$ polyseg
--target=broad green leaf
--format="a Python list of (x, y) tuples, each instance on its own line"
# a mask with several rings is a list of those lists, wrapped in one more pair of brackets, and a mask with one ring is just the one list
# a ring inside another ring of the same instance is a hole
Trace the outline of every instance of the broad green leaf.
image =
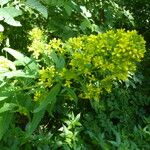
[[(0, 73), (6, 72), (10, 70), (9, 69), (13, 70), (17, 70), (16, 69), (14, 62), (13, 62), (2, 56), (0, 56), (0, 62), (1, 60), (2, 64), (0, 64)], [(2, 63), (5, 62), (5, 65)]]
[(60, 84), (56, 84), (50, 91), (45, 99), (46, 100), (43, 100), (39, 107), (34, 110), (34, 113), (36, 113), (46, 108), (48, 104), (52, 104), (51, 103), (53, 104), (53, 101), (56, 101), (56, 97), (59, 92), (61, 87)]
[(2, 117), (1, 115), (0, 118), (0, 141), (7, 130), (9, 126), (9, 125), (11, 122), (12, 114), (8, 113), (3, 113)]
[(90, 12), (89, 13), (89, 9), (88, 11), (85, 6), (80, 6), (80, 8), (82, 11), (82, 15), (86, 17), (85, 18), (87, 17), (88, 18), (92, 16)]
[(26, 1), (26, 5), (27, 5), (32, 8), (38, 11), (39, 12), (46, 18), (48, 17), (48, 13), (47, 8), (43, 5), (37, 0), (28, 0)]
[(15, 58), (19, 60), (20, 60), (24, 59), (25, 56), (21, 53), (13, 49), (9, 48), (3, 48), (3, 50), (7, 52), (13, 56)]
[(2, 6), (8, 3), (10, 0), (0, 0), (0, 5), (2, 5)]
[(26, 74), (26, 73), (21, 70), (16, 70), (18, 71), (13, 71), (7, 72), (0, 74), (0, 77), (5, 77), (9, 78), (16, 77), (23, 77), (30, 78), (34, 78), (34, 76)]
[(10, 17), (6, 18), (5, 17), (5, 22), (10, 25), (15, 26), (22, 26), (19, 21), (14, 20), (14, 18)]
[(82, 22), (80, 26), (81, 29), (84, 30), (88, 28), (91, 28), (92, 26), (90, 20), (87, 18), (85, 18)]
[(6, 14), (5, 13), (9, 14), (11, 17), (16, 17), (20, 15), (22, 15), (22, 11), (17, 9), (13, 7), (5, 7), (0, 9), (2, 14), (1, 14), (4, 18)]
[(4, 31), (4, 27), (0, 24), (0, 32), (3, 32)]
[(60, 57), (62, 56), (58, 57), (58, 55), (54, 52), (55, 51), (51, 52), (51, 57), (53, 61), (56, 65), (56, 68), (61, 70), (65, 65), (65, 62), (64, 57)]
[(36, 63), (30, 58), (25, 56), (21, 53), (13, 49), (9, 48), (4, 48), (3, 50), (7, 52), (12, 55), (15, 59), (16, 59), (18, 60), (14, 62), (16, 66), (17, 64), (18, 66), (21, 65), (26, 66), (26, 70), (29, 74), (33, 75), (34, 73), (35, 75), (38, 69), (38, 67)]
[(25, 65), (31, 61), (31, 59), (25, 56), (21, 53), (11, 48), (4, 48), (2, 49), (12, 55), (15, 59), (19, 60), (19, 62), (23, 65)]
[(4, 19), (1, 15), (0, 17), (0, 21), (4, 20)]
[(5, 8), (0, 8), (0, 16), (4, 18), (4, 22), (5, 22), (10, 25), (15, 26), (21, 26), (20, 22), (15, 20), (14, 17), (16, 17), (22, 14), (22, 11), (20, 10), (15, 9), (17, 8), (11, 7), (3, 7)]
[(64, 4), (64, 7), (68, 15), (70, 16), (72, 12), (72, 7), (70, 7), (70, 6), (66, 4), (65, 6)]
[(0, 100), (1, 101), (2, 101), (6, 99), (8, 97), (4, 96), (2, 97), (1, 95)]
[(17, 105), (13, 103), (4, 103), (4, 104), (0, 109), (0, 113), (2, 113), (8, 111), (13, 110)]

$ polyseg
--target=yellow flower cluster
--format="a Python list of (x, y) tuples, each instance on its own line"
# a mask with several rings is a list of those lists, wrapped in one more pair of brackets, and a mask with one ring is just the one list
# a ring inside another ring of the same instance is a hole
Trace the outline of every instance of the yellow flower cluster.
[(46, 69), (42, 68), (43, 69), (39, 70), (40, 77), (39, 78), (39, 84), (42, 85), (44, 86), (42, 87), (48, 88), (46, 87), (51, 87), (53, 85), (55, 74), (56, 74), (54, 66), (50, 66), (52, 67), (47, 67)]
[(48, 51), (52, 50), (50, 49), (55, 49), (57, 51), (61, 53), (63, 52), (62, 49), (63, 51), (62, 46), (62, 41), (59, 39), (54, 38), (54, 39), (49, 42), (48, 47)]
[(62, 48), (62, 44), (63, 44), (61, 40), (59, 39), (53, 38), (55, 39), (50, 40), (50, 41), (47, 45), (46, 41), (46, 37), (42, 31), (43, 30), (41, 30), (38, 28), (34, 28), (31, 32), (30, 30), (29, 36), (30, 34), (30, 39), (32, 40), (32, 44), (28, 47), (29, 51), (29, 52), (33, 52), (33, 55), (37, 60), (41, 54), (44, 54), (49, 55), (52, 51), (52, 49), (54, 49), (59, 52), (62, 53), (63, 53), (64, 49)]
[(33, 28), (32, 31), (29, 32), (30, 38), (32, 40), (36, 40), (34, 39), (38, 40), (41, 40), (43, 38), (44, 32), (38, 28)]
[(37, 59), (38, 59), (41, 53), (44, 53), (44, 51), (46, 48), (45, 39), (44, 34), (39, 28), (35, 28), (28, 34), (30, 34), (30, 38), (32, 41), (32, 43), (30, 47), (28, 48), (30, 52), (33, 52), (33, 56)]
[[(60, 39), (55, 39), (51, 40), (47, 45), (45, 41), (40, 40), (44, 38), (42, 36), (43, 32), (37, 29), (31, 34), (33, 38), (33, 42), (29, 50), (33, 51), (33, 55), (37, 56), (42, 55), (44, 62), (41, 63), (45, 65), (45, 70), (44, 68), (39, 71), (40, 75), (39, 83), (46, 87), (50, 87), (56, 82), (61, 82), (65, 86), (73, 88), (77, 90), (79, 95), (83, 98), (92, 99), (98, 99), (101, 93), (105, 91), (110, 92), (114, 81), (119, 80), (126, 80), (130, 72), (134, 72), (136, 69), (136, 63), (141, 61), (144, 56), (145, 50), (145, 42), (142, 36), (138, 35), (136, 31), (126, 31), (121, 29), (116, 31), (112, 30), (102, 34), (70, 38), (69, 40), (63, 43)], [(42, 41), (37, 48), (34, 42), (35, 40)], [(35, 33), (42, 37), (35, 36), (33, 36)]]
[(34, 95), (34, 101), (39, 101), (41, 99), (42, 95), (40, 91), (36, 91)]
[(95, 85), (90, 83), (91, 84), (86, 84), (85, 87), (84, 92), (83, 90), (83, 94), (82, 92), (79, 96), (84, 99), (90, 99), (99, 100), (100, 96), (101, 91), (102, 92), (101, 88)]
[(47, 90), (44, 89), (44, 88), (40, 88), (42, 89), (37, 89), (39, 90), (35, 91), (33, 100), (36, 102), (40, 102), (39, 103), (41, 102), (46, 98), (47, 94)]

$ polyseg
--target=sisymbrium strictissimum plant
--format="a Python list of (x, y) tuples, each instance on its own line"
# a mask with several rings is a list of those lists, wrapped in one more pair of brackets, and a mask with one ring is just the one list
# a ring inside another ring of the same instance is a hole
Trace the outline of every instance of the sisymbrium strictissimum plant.
[(39, 78), (38, 83), (40, 87), (45, 89), (50, 88), (57, 83), (61, 84), (62, 87), (66, 87), (72, 89), (76, 92), (77, 96), (83, 99), (92, 99), (99, 100), (101, 94), (105, 91), (110, 92), (114, 81), (122, 80), (123, 81), (127, 79), (129, 73), (136, 71), (136, 67), (137, 63), (141, 61), (144, 56), (145, 50), (145, 42), (142, 36), (138, 35), (136, 31), (127, 31), (120, 29), (115, 31), (111, 30), (105, 33), (101, 33), (97, 35), (86, 35), (78, 37), (74, 37), (63, 43), (60, 39), (52, 39), (48, 44), (46, 41), (47, 38), (44, 34), (44, 32), (37, 28), (31, 31), (30, 34), (32, 41), (29, 51), (33, 52), (33, 55), (37, 60), (41, 69), (39, 71)]

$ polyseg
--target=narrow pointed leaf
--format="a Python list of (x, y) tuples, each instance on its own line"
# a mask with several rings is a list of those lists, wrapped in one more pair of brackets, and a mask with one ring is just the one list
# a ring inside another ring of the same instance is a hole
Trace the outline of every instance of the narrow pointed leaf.
[(41, 110), (46, 108), (49, 103), (53, 103), (53, 101), (56, 101), (56, 97), (59, 92), (61, 87), (60, 84), (56, 84), (51, 90), (48, 94), (46, 98), (45, 97), (45, 101), (44, 99), (43, 101), (39, 107), (34, 110), (34, 113), (41, 111)]

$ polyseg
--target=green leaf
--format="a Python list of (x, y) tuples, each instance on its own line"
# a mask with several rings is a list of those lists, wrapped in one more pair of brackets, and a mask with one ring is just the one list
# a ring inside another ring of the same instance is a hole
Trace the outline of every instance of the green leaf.
[(64, 57), (60, 56), (58, 56), (54, 51), (52, 52), (51, 53), (51, 57), (53, 61), (56, 65), (56, 68), (61, 70), (62, 69), (63, 69), (65, 65), (65, 61)]
[(4, 113), (1, 117), (0, 115), (0, 141), (7, 130), (9, 126), (9, 125), (11, 122), (12, 114), (8, 113)]
[(90, 29), (92, 26), (92, 25), (89, 19), (87, 18), (85, 18), (82, 22), (80, 26), (81, 29), (84, 30), (88, 28)]
[(13, 56), (15, 58), (19, 60), (24, 60), (25, 56), (21, 53), (13, 49), (9, 48), (3, 48), (3, 50), (7, 52)]
[(44, 0), (45, 3), (51, 6), (55, 6), (60, 7), (64, 5), (65, 1), (63, 0)]
[(121, 143), (121, 140), (120, 133), (116, 131), (113, 129), (112, 130), (113, 132), (116, 137), (116, 141), (111, 141), (111, 140), (107, 142), (109, 142), (113, 145), (117, 147), (119, 147)]
[[(3, 11), (1, 12), (5, 11), (3, 12), (6, 13), (6, 12), (12, 17), (16, 17), (20, 15), (22, 15), (22, 11), (17, 9), (13, 7), (5, 7), (0, 9)], [(1, 14), (2, 16), (3, 13)], [(4, 14), (4, 16), (6, 15)]]
[(33, 9), (38, 10), (36, 11), (40, 12), (47, 20), (48, 14), (47, 8), (43, 5), (37, 0), (27, 0), (25, 4), (32, 8)]
[(130, 10), (125, 10), (124, 8), (123, 12), (125, 16), (129, 19), (130, 23), (134, 26), (135, 25), (134, 21), (134, 17), (132, 15), (129, 11)]
[(65, 4), (64, 7), (69, 17), (71, 15), (72, 11), (73, 8), (67, 4)]
[(0, 0), (0, 5), (2, 5), (2, 6), (8, 3), (10, 0)]
[(8, 97), (4, 96), (1, 96), (0, 99), (0, 101), (2, 101), (6, 99)]
[(73, 89), (70, 88), (66, 88), (66, 89), (68, 93), (77, 104), (78, 98), (76, 94), (73, 90)]
[(48, 104), (52, 104), (56, 101), (56, 97), (59, 92), (61, 87), (60, 84), (56, 84), (50, 91), (45, 99), (46, 100), (43, 100), (39, 107), (34, 110), (34, 113), (38, 112), (46, 108)]
[(5, 8), (0, 8), (0, 17), (3, 17), (4, 18), (4, 22), (5, 22), (10, 25), (15, 26), (21, 26), (20, 22), (15, 20), (14, 17), (16, 17), (22, 14), (22, 11), (20, 10), (15, 9), (17, 8), (11, 7), (3, 7)]
[(77, 116), (75, 118), (76, 121), (79, 121), (81, 116), (80, 112), (78, 115), (77, 113)]
[(16, 70), (18, 71), (11, 71), (0, 74), (0, 77), (5, 77), (9, 78), (16, 77), (24, 77), (29, 78), (33, 78), (36, 76), (26, 74), (26, 73), (21, 70)]
[(4, 27), (0, 24), (0, 32), (3, 32), (4, 31)]
[(90, 18), (92, 16), (89, 10), (87, 10), (85, 6), (80, 6), (80, 8), (82, 11), (82, 15), (86, 18)]
[(4, 104), (0, 109), (0, 113), (2, 113), (8, 111), (13, 110), (17, 105), (13, 103), (4, 103)]
[(4, 20), (4, 19), (1, 15), (0, 17), (0, 21)]
[(56, 97), (59, 91), (60, 91), (60, 86), (61, 88), (60, 84), (58, 84), (54, 86), (49, 93), (45, 99), (38, 108), (34, 110), (33, 120), (29, 123), (26, 134), (26, 137), (29, 137), (37, 127), (39, 123), (44, 115), (46, 108), (49, 103), (54, 103), (52, 102), (56, 100)]
[(7, 52), (13, 56), (14, 58), (18, 60), (18, 64), (19, 62), (20, 64), (25, 66), (27, 64), (32, 60), (30, 58), (25, 56), (21, 53), (11, 48), (3, 48), (3, 50)]
[(38, 112), (33, 114), (33, 118), (31, 122), (29, 122), (26, 132), (25, 138), (26, 137), (27, 138), (32, 134), (39, 124), (44, 115), (45, 111), (45, 109), (42, 110)]
[[(16, 60), (17, 58), (17, 61), (15, 61), (15, 65), (19, 65), (17, 66), (21, 65), (26, 66), (26, 70), (28, 74), (33, 75), (37, 73), (38, 69), (38, 67), (36, 63), (30, 58), (25, 56), (21, 53), (13, 49), (9, 48), (4, 48), (3, 50), (7, 52), (12, 55)], [(23, 72), (21, 73), (20, 71), (20, 75), (22, 76), (26, 76), (27, 75), (23, 74)]]

